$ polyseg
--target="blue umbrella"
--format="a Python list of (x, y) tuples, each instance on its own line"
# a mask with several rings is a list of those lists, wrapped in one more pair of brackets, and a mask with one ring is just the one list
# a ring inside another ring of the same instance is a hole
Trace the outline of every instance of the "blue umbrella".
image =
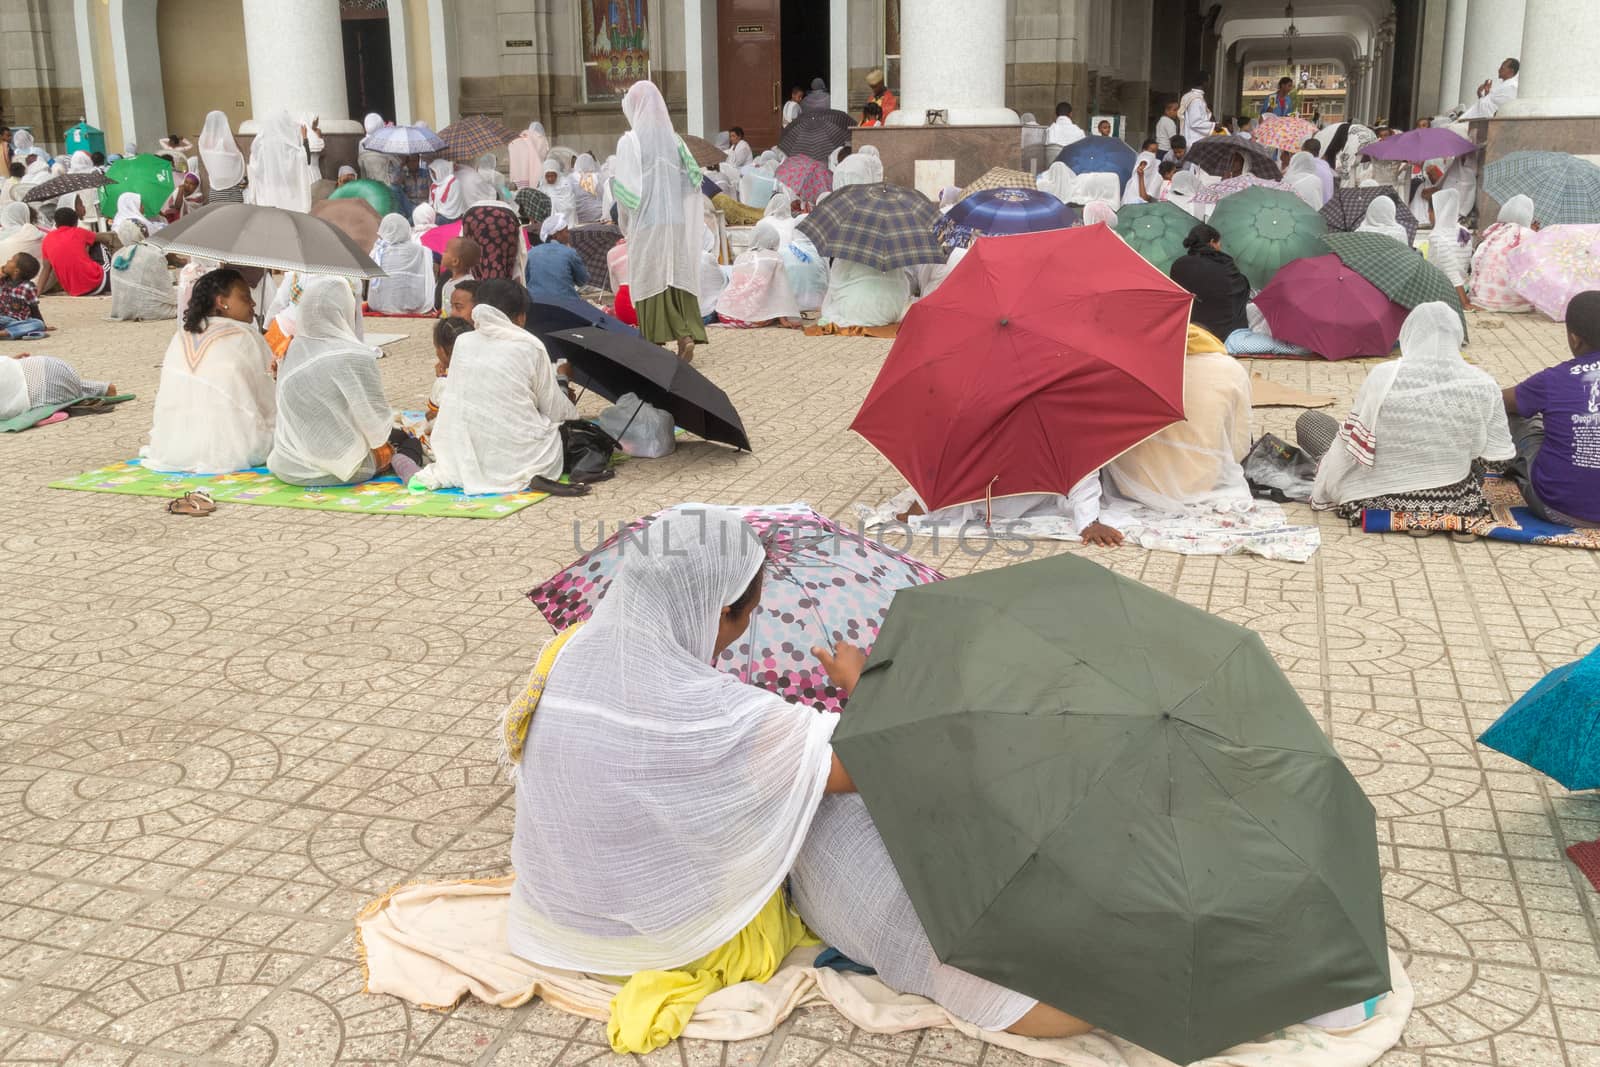
[(1120, 139), (1095, 135), (1084, 137), (1062, 149), (1056, 160), (1064, 164), (1076, 174), (1099, 172), (1116, 173), (1124, 186), (1132, 178), (1138, 154)]
[(1025, 233), (1068, 228), (1077, 222), (1077, 212), (1052, 194), (1031, 189), (996, 188), (979, 191), (957, 202), (935, 227), (935, 234), (947, 247), (969, 245), (975, 237)]
[(403, 156), (437, 153), (445, 147), (445, 141), (430, 129), (406, 125), (384, 126), (367, 138), (365, 148), (382, 153)]
[(1554, 778), (1570, 791), (1600, 788), (1600, 647), (1581, 659), (1551, 671), (1480, 736), (1480, 742)]

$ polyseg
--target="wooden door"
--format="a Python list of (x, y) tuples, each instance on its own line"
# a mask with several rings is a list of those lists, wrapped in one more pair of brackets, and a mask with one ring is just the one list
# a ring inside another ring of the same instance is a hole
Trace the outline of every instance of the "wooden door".
[(742, 126), (753, 149), (757, 154), (776, 143), (781, 124), (782, 87), (780, 0), (718, 0), (718, 44), (720, 129)]

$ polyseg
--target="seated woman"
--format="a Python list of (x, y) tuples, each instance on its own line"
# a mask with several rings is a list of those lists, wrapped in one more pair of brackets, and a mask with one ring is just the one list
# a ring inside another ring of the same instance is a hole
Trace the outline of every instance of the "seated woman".
[(1498, 384), (1485, 372), (1466, 363), (1460, 352), (1464, 334), (1459, 313), (1442, 302), (1421, 304), (1407, 316), (1399, 337), (1401, 358), (1374, 367), (1358, 391), (1350, 412), (1318, 470), (1310, 503), (1317, 509), (1334, 509), (1343, 517), (1355, 519), (1365, 508), (1471, 515), (1486, 514), (1491, 509), (1482, 492), (1480, 461), (1509, 461), (1515, 453)]
[[(855, 789), (829, 745), (838, 718), (794, 705), (708, 665), (743, 635), (761, 600), (765, 554), (759, 538), (729, 509), (694, 505), (672, 509), (650, 526), (588, 621), (557, 638), (546, 650), (524, 696), (508, 710), (504, 735), (515, 772), (516, 814), (511, 858), (516, 874), (507, 927), (510, 951), (540, 965), (601, 974), (686, 970), (771, 914), (788, 915), (782, 883), (793, 873), (802, 918), (902, 992), (930, 995), (956, 1016), (986, 1028), (1046, 1037), (1087, 1032), (1087, 1024), (938, 962), (870, 819), (859, 804), (825, 805), (823, 795)], [(853, 689), (865, 660), (860, 651), (842, 643), (832, 652), (813, 650), (840, 689)], [(752, 973), (717, 971), (715, 985), (771, 975), (753, 966)], [(643, 1051), (613, 1025), (613, 1045)], [(641, 816), (659, 832), (638, 834)]]
[(1527, 195), (1519, 194), (1508, 199), (1500, 208), (1496, 222), (1485, 230), (1481, 241), (1473, 255), (1470, 296), (1473, 304), (1481, 310), (1505, 312), (1523, 312), (1532, 310), (1532, 306), (1515, 291), (1510, 274), (1510, 254), (1540, 228), (1534, 217), (1535, 204)]
[(108, 382), (83, 380), (71, 365), (57, 358), (25, 352), (11, 353), (0, 352), (0, 420), (8, 420), (36, 408), (53, 407), (84, 399), (117, 395), (115, 385)]
[(1225, 352), (1238, 355), (1308, 355), (1310, 350), (1273, 338), (1264, 317), (1250, 301), (1249, 282), (1229, 255), (1222, 251), (1220, 232), (1207, 224), (1195, 225), (1185, 240), (1186, 254), (1174, 262), (1170, 272), (1172, 279), (1196, 296), (1191, 316), (1193, 322), (1215, 337), (1223, 339)]
[(388, 315), (416, 315), (433, 313), (436, 282), (432, 254), (413, 235), (412, 227), (401, 214), (392, 213), (384, 217), (379, 228), (378, 239), (371, 251), (371, 258), (386, 272), (387, 277), (374, 278), (369, 284), (367, 302), (372, 312)]
[(394, 417), (384, 395), (375, 349), (362, 343), (355, 333), (356, 301), (343, 278), (320, 276), (307, 279), (296, 310), (296, 332), (278, 371), (276, 437), (266, 465), (283, 482), (304, 486), (342, 485), (368, 481), (394, 464), (395, 472), (404, 482), (418, 469), (417, 456), (397, 455), (389, 441)]
[(1444, 273), (1456, 289), (1463, 310), (1473, 310), (1473, 306), (1465, 293), (1472, 262), (1469, 231), (1459, 224), (1460, 192), (1454, 188), (1439, 188), (1422, 192), (1428, 203), (1432, 231), (1428, 241), (1427, 259)]
[(1282, 181), (1291, 187), (1295, 194), (1311, 207), (1318, 210), (1326, 203), (1327, 197), (1321, 175), (1316, 165), (1316, 158), (1308, 151), (1295, 152), (1283, 175)]
[(113, 255), (110, 269), (112, 308), (108, 318), (115, 321), (151, 321), (177, 318), (177, 294), (164, 252), (154, 247), (141, 243), (143, 239), (136, 224), (131, 221), (125, 221), (116, 225), (115, 232), (123, 246)]
[(1411, 236), (1403, 225), (1397, 219), (1397, 202), (1389, 197), (1380, 195), (1369, 204), (1361, 223), (1357, 225), (1355, 232), (1377, 233), (1392, 238), (1409, 247), (1411, 246)]
[(0, 205), (0, 263), (6, 263), (19, 253), (27, 254), (40, 263), (40, 274), (33, 280), (40, 294), (48, 292), (54, 283), (54, 276), (42, 255), (42, 246), (45, 234), (35, 223), (35, 212), (31, 205), (19, 201)]
[(246, 470), (264, 463), (272, 447), (276, 402), (272, 368), (274, 355), (253, 324), (254, 302), (248, 285), (238, 271), (224, 267), (202, 276), (195, 284), (180, 328), (170, 344), (162, 365), (149, 444), (142, 452), (145, 467), (164, 472), (215, 474)]
[(878, 271), (863, 263), (844, 259), (834, 259), (829, 267), (828, 286), (821, 306), (820, 325), (847, 328), (862, 328), (894, 325), (900, 322), (910, 302), (910, 281), (905, 269)]
[(180, 182), (164, 203), (160, 213), (163, 220), (169, 224), (175, 223), (197, 208), (203, 206), (203, 201), (200, 191), (200, 176), (192, 172), (187, 172), (182, 175)]
[(470, 205), (462, 216), (461, 236), (476, 242), (481, 253), (473, 273), (478, 280), (500, 278), (519, 280), (524, 276), (526, 250), (520, 220), (514, 205), (493, 199), (484, 199)]
[(747, 328), (775, 325), (800, 327), (800, 310), (781, 255), (778, 251), (779, 230), (770, 220), (764, 219), (753, 228), (750, 248), (738, 256), (733, 265), (731, 278), (716, 303), (716, 315), (725, 326)]

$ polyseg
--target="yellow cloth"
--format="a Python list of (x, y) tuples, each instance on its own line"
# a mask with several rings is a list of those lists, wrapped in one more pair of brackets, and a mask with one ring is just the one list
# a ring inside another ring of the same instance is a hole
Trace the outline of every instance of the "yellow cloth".
[(1216, 336), (1200, 326), (1191, 323), (1188, 328), (1188, 333), (1186, 345), (1186, 354), (1191, 355), (1203, 353), (1219, 353), (1226, 354), (1226, 346)]
[(559, 633), (545, 646), (538, 659), (524, 691), (503, 713), (501, 726), (504, 749), (503, 757), (507, 766), (515, 768), (520, 762), (528, 729), (557, 656), (563, 646), (583, 626), (580, 622)]
[(724, 193), (719, 193), (712, 198), (713, 205), (723, 212), (729, 224), (735, 226), (753, 226), (764, 218), (764, 208), (744, 204)]
[(734, 938), (705, 956), (678, 969), (643, 971), (630, 976), (611, 1002), (607, 1034), (612, 1049), (618, 1054), (645, 1053), (661, 1048), (682, 1034), (698, 1004), (706, 997), (726, 987), (747, 981), (766, 982), (777, 972), (785, 957), (799, 945), (820, 943), (791, 908), (781, 887), (758, 913)]

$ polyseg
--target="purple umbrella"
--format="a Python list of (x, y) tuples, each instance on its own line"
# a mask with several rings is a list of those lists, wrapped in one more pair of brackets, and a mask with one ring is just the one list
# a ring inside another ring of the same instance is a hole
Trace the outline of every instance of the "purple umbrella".
[(1309, 348), (1331, 361), (1360, 356), (1386, 356), (1393, 350), (1408, 312), (1332, 254), (1296, 260), (1284, 265), (1254, 300), (1266, 319), (1274, 337)]
[(1368, 144), (1362, 150), (1362, 154), (1374, 159), (1419, 163), (1434, 159), (1456, 157), (1476, 152), (1479, 146), (1449, 129), (1428, 127), (1416, 129)]

